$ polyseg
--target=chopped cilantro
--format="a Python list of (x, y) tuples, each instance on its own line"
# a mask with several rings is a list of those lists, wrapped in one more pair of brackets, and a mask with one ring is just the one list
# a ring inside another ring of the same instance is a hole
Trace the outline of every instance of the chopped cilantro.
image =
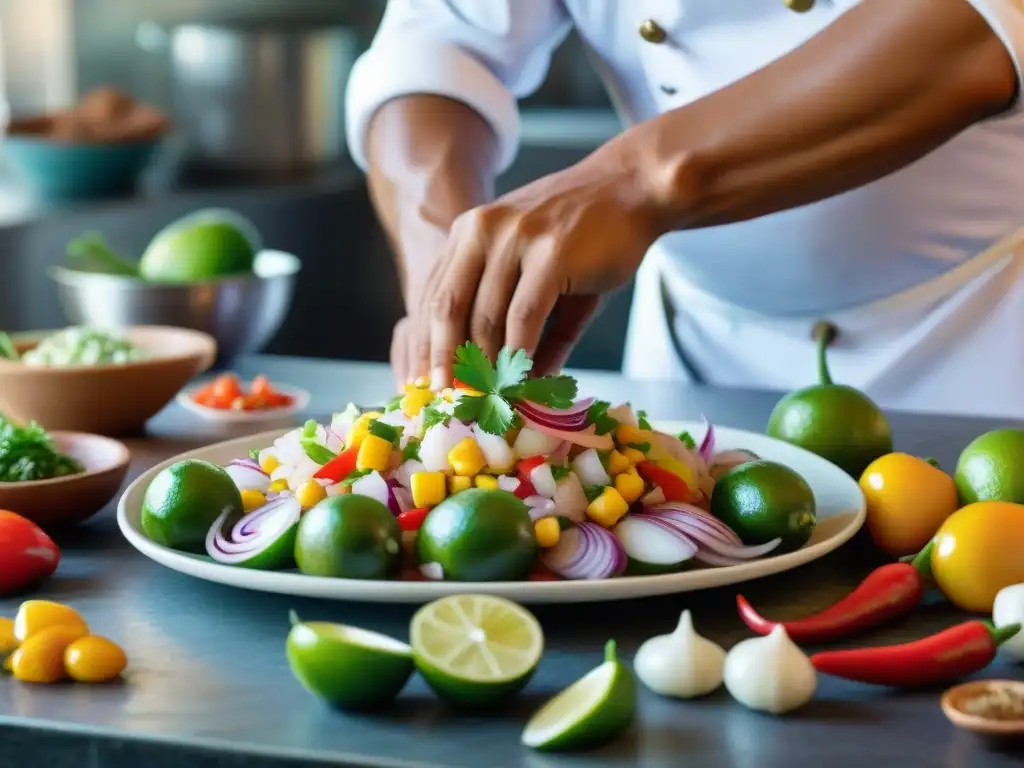
[(376, 419), (372, 419), (368, 426), (368, 433), (385, 440), (396, 445), (401, 435), (400, 429), (382, 422)]
[(612, 451), (610, 450), (599, 450), (597, 452), (601, 463), (603, 467), (607, 470)]
[(596, 485), (592, 486), (587, 486), (583, 489), (588, 502), (592, 502), (602, 495), (605, 490), (605, 486)]
[(608, 401), (597, 401), (593, 403), (588, 411), (588, 423), (595, 425), (595, 432), (600, 435), (607, 434), (615, 430), (619, 424), (617, 420), (606, 414), (611, 405)]
[(440, 424), (446, 427), (452, 416), (441, 411), (433, 404), (429, 404), (422, 410), (422, 418), (424, 430), (428, 429), (433, 426)]
[(677, 438), (688, 448), (692, 450), (696, 448), (696, 443), (693, 437), (689, 432), (684, 430), (677, 435)]
[(462, 396), (455, 409), (455, 417), (463, 421), (474, 421), (487, 433), (503, 436), (515, 422), (516, 416), (513, 403), (520, 400), (528, 400), (553, 408), (568, 408), (576, 397), (577, 387), (575, 380), (567, 376), (549, 376), (532, 379), (525, 379), (534, 364), (523, 350), (510, 351), (506, 346), (498, 354), (496, 365), (492, 365), (478, 345), (468, 342), (456, 349), (456, 359), (453, 369), (456, 378), (482, 394)]
[(569, 529), (573, 527), (574, 523), (568, 517), (561, 515), (554, 516), (555, 517), (559, 525), (560, 530), (564, 531)]
[(260, 450), (258, 449), (251, 449), (249, 452), (249, 457), (254, 461), (259, 462), (259, 458)]
[(402, 395), (397, 395), (388, 402), (385, 407), (384, 412), (387, 413), (397, 410), (401, 407)]
[(632, 448), (646, 454), (651, 448), (651, 442), (645, 442), (643, 443), (631, 443), (627, 444), (629, 448)]
[(320, 465), (324, 465), (337, 455), (316, 441), (318, 429), (318, 423), (313, 419), (305, 421), (299, 441), (301, 446), (308, 457), (313, 461)]
[(556, 482), (568, 476), (570, 470), (568, 467), (557, 465), (551, 465), (551, 471), (552, 475)]
[(341, 482), (342, 485), (347, 486), (351, 486), (355, 481), (369, 474), (374, 470), (370, 469), (356, 469), (349, 473)]
[(420, 445), (420, 441), (416, 439), (411, 438), (403, 449), (402, 454), (402, 461), (414, 460), (419, 461), (420, 457), (419, 449)]
[(636, 413), (637, 417), (638, 423), (640, 429), (650, 431), (653, 429), (650, 423), (647, 418), (647, 412), (641, 410)]

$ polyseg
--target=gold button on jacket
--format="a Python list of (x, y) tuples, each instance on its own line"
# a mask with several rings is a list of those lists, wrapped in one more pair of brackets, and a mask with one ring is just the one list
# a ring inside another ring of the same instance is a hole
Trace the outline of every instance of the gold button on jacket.
[(652, 19), (646, 19), (640, 24), (639, 31), (643, 39), (650, 43), (657, 44), (663, 43), (667, 38), (667, 34), (664, 28)]

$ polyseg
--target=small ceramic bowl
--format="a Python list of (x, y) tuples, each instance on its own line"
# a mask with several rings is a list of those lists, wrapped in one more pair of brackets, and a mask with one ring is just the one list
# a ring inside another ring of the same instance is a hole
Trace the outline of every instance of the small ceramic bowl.
[[(161, 326), (131, 326), (121, 329), (124, 338), (148, 355), (145, 359), (130, 363), (57, 367), (28, 365), (0, 358), (0, 412), (19, 421), (35, 420), (48, 430), (65, 430), (110, 435), (137, 433), (150, 418), (163, 408), (190, 379), (210, 367), (216, 356), (216, 341), (207, 334), (187, 329)], [(16, 335), (14, 340), (19, 352), (26, 352), (53, 331)]]
[(1024, 716), (1012, 719), (999, 719), (971, 713), (967, 709), (968, 702), (982, 695), (992, 688), (1004, 688), (1010, 690), (1018, 697), (1024, 699), (1024, 681), (1002, 680), (983, 680), (969, 682), (954, 687), (945, 692), (941, 701), (942, 708), (948, 719), (957, 726), (988, 737), (1024, 739)]
[[(209, 383), (207, 381), (187, 388), (178, 393), (176, 400), (184, 408), (205, 421), (215, 424), (237, 426), (281, 421), (297, 412), (304, 410), (310, 403), (311, 396), (308, 391), (297, 387), (273, 383), (274, 391), (291, 396), (293, 400), (291, 405), (269, 409), (245, 411), (218, 409), (199, 404), (194, 399), (194, 395)], [(251, 382), (243, 381), (239, 384), (247, 390)]]
[(129, 467), (130, 453), (126, 446), (116, 440), (92, 434), (54, 431), (50, 433), (58, 450), (79, 460), (86, 467), (84, 472), (53, 479), (8, 483), (0, 482), (0, 508), (14, 512), (33, 521), (45, 530), (80, 523), (98, 512), (117, 495)]

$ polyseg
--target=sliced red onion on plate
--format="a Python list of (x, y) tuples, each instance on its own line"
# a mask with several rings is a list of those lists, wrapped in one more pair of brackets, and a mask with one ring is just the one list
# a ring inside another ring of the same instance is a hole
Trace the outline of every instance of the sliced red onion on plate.
[(575, 580), (593, 580), (609, 578), (619, 574), (625, 569), (627, 558), (621, 543), (610, 531), (594, 523), (585, 522), (563, 531), (559, 543), (554, 547), (542, 551), (540, 559), (547, 568), (566, 579)]
[(714, 425), (709, 422), (705, 419), (705, 423), (707, 427), (704, 437), (698, 450), (699, 455), (705, 462), (709, 462), (711, 457), (715, 450), (715, 432)]
[(620, 540), (629, 560), (630, 572), (642, 574), (663, 573), (678, 571), (698, 553), (698, 545), (679, 528), (667, 521), (657, 516), (640, 513), (627, 516), (620, 521), (613, 531), (614, 535)]
[(387, 482), (377, 471), (371, 471), (370, 473), (359, 478), (352, 483), (350, 491), (354, 494), (361, 495), (373, 498), (389, 508), (394, 512), (394, 507), (392, 501), (392, 495)]
[(713, 533), (717, 534), (720, 539), (736, 545), (742, 545), (741, 538), (724, 523), (709, 513), (695, 506), (680, 502), (666, 502), (666, 503), (644, 509), (645, 513), (661, 515), (688, 525), (699, 526)]
[(261, 570), (272, 570), (290, 566), (293, 558), (297, 527), (301, 514), (301, 506), (293, 496), (282, 495), (249, 513), (244, 515), (226, 532), (225, 528), (231, 513), (227, 512), (219, 517), (209, 531), (206, 541), (206, 551), (212, 559), (222, 564)]
[(524, 417), (528, 417), (540, 424), (553, 429), (572, 431), (577, 431), (585, 429), (587, 425), (588, 411), (595, 398), (587, 398), (574, 403), (569, 409), (555, 409), (529, 401), (524, 401), (518, 404), (517, 408)]
[(257, 462), (249, 458), (232, 460), (224, 469), (235, 483), (240, 491), (253, 490), (264, 494), (268, 492), (271, 481), (270, 476), (261, 469)]

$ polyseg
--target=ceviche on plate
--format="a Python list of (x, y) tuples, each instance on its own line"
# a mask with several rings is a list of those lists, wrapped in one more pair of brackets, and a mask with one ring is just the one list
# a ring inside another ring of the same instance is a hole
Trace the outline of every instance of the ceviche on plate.
[(565, 375), (528, 378), (532, 363), (523, 351), (502, 350), (493, 366), (479, 348), (467, 342), (457, 352), (452, 386), (437, 393), (419, 380), (379, 410), (363, 411), (351, 404), (325, 424), (310, 421), (223, 468), (239, 491), (240, 508), (222, 504), (203, 541), (206, 553), (220, 564), (263, 569), (295, 568), (309, 575), (372, 579), (404, 578), (467, 581), (513, 581), (529, 579), (598, 579), (672, 572), (685, 568), (730, 566), (799, 548), (807, 541), (814, 524), (814, 495), (796, 472), (741, 450), (716, 453), (714, 426), (699, 435), (667, 434), (652, 427), (643, 410), (579, 396), (575, 379)]

